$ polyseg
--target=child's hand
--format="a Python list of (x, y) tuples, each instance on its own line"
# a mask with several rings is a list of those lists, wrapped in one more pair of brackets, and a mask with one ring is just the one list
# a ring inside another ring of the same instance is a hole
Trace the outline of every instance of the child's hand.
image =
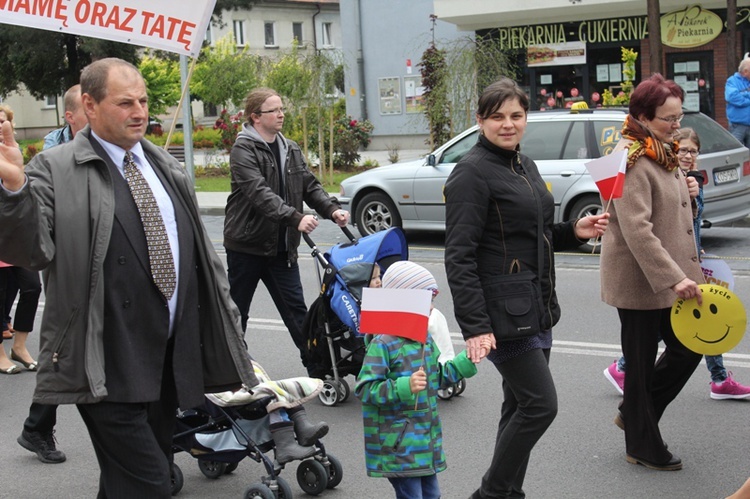
[(427, 376), (423, 368), (420, 368), (419, 370), (413, 373), (410, 377), (410, 389), (413, 394), (417, 393), (425, 389), (427, 385)]

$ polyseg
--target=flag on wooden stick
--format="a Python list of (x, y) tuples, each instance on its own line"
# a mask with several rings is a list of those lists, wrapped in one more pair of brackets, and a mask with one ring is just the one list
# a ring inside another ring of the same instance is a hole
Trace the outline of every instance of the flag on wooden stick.
[(385, 334), (407, 338), (424, 344), (426, 341), (432, 294), (430, 290), (422, 289), (369, 288), (363, 288), (360, 324), (360, 332), (366, 334)]

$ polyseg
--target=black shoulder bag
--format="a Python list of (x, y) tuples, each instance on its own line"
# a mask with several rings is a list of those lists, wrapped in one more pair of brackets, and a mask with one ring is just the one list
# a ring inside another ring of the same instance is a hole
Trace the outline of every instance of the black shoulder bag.
[[(497, 341), (516, 340), (533, 336), (541, 332), (544, 314), (544, 308), (541, 290), (539, 283), (541, 276), (538, 280), (531, 270), (521, 270), (518, 259), (513, 259), (509, 273), (489, 277), (482, 281), (482, 285), (488, 314), (490, 318), (492, 329)], [(542, 205), (532, 185), (532, 192), (537, 206), (538, 218), (537, 234), (538, 266), (538, 273), (543, 273), (543, 222)]]

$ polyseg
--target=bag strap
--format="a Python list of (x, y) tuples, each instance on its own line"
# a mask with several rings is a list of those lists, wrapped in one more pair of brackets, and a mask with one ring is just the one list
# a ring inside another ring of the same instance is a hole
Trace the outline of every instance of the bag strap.
[[(541, 200), (537, 194), (535, 189), (527, 175), (525, 177), (531, 188), (532, 194), (534, 198), (537, 209), (537, 249), (538, 271), (540, 275), (543, 270), (543, 255), (544, 251), (543, 236), (543, 210)], [(516, 273), (520, 271), (520, 264), (516, 258), (512, 260), (509, 274), (512, 274), (514, 269), (516, 269)], [(526, 173), (520, 159), (519, 155), (515, 156), (522, 171)], [(499, 207), (495, 200), (496, 207), (499, 212)], [(511, 168), (513, 167), (512, 160), (511, 161)]]

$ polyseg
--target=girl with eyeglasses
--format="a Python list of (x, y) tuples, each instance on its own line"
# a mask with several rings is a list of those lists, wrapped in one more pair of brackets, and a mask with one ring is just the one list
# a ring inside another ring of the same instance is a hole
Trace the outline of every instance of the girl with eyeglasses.
[[(675, 140), (679, 143), (678, 150), (678, 158), (680, 166), (690, 176), (695, 176), (700, 187), (698, 196), (695, 198), (697, 210), (693, 220), (695, 240), (699, 254), (703, 254), (700, 235), (700, 228), (702, 223), (703, 201), (703, 177), (698, 171), (698, 164), (697, 160), (700, 149), (700, 140), (696, 132), (690, 128), (683, 128), (676, 133)], [(750, 386), (745, 386), (735, 381), (729, 372), (724, 368), (722, 355), (716, 356), (705, 356), (706, 364), (711, 376), (710, 391), (710, 397), (717, 400), (750, 398)]]

